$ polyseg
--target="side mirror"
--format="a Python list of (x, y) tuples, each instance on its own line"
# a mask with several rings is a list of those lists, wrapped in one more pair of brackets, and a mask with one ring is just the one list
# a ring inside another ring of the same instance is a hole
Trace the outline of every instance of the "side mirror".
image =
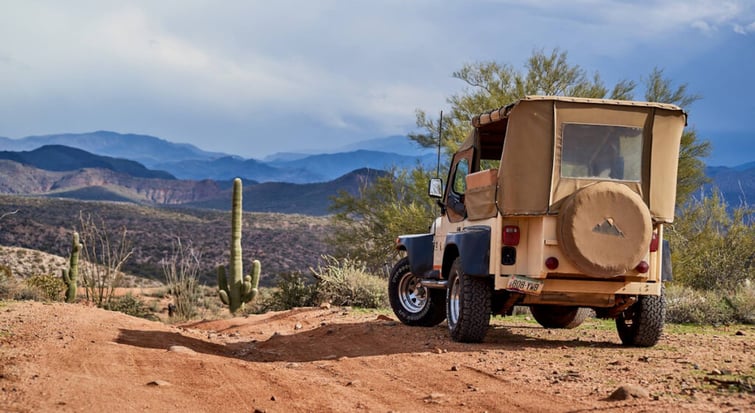
[(442, 179), (438, 178), (432, 178), (429, 183), (429, 196), (432, 198), (436, 198), (440, 199), (443, 195), (443, 183)]

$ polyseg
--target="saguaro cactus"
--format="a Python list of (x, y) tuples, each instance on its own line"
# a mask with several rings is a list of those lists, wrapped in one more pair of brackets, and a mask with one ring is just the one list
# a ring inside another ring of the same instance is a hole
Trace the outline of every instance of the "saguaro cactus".
[(66, 292), (66, 302), (71, 303), (75, 301), (77, 293), (78, 265), (79, 253), (82, 246), (79, 240), (79, 236), (78, 232), (74, 231), (73, 236), (71, 253), (69, 259), (69, 269), (62, 269), (62, 278), (67, 287)]
[(241, 179), (235, 178), (233, 185), (231, 249), (230, 254), (230, 278), (227, 278), (224, 266), (218, 266), (218, 293), (221, 300), (224, 304), (229, 306), (229, 310), (234, 313), (243, 308), (245, 303), (251, 302), (257, 294), (261, 267), (259, 260), (254, 260), (251, 274), (244, 276), (243, 270), (241, 240), (242, 214), (242, 184)]

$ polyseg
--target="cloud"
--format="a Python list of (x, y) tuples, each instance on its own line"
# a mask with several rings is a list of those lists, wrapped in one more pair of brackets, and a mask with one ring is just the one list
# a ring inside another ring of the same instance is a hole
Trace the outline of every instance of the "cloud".
[(743, 26), (739, 24), (733, 24), (733, 28), (734, 32), (743, 35), (748, 35), (746, 34), (755, 32), (755, 22), (753, 22), (748, 25), (744, 26)]
[[(4, 7), (0, 19), (0, 79), (14, 79), (0, 94), (0, 135), (21, 136), (29, 134), (108, 129), (156, 134), (201, 145), (211, 133), (223, 136), (224, 142), (244, 142), (277, 129), (276, 140), (260, 139), (259, 145), (275, 146), (309, 133), (355, 140), (414, 130), (414, 109), (421, 108), (432, 114), (445, 107), (445, 98), (465, 86), (450, 75), (466, 62), (493, 60), (519, 66), (533, 49), (560, 47), (582, 65), (600, 70), (605, 61), (637, 71), (645, 69), (623, 63), (630, 55), (633, 62), (658, 62), (652, 57), (670, 55), (668, 45), (673, 44), (674, 63), (682, 65), (689, 54), (717, 47), (728, 33), (755, 33), (755, 7), (746, 1), (662, 0), (576, 0), (569, 2), (536, 2), (521, 0), (475, 0), (438, 3), (428, 0), (398, 1), (290, 0), (268, 1), (228, 0), (217, 4), (203, 0), (135, 0), (125, 4), (79, 0), (63, 2), (41, 0)], [(685, 40), (696, 35), (705, 42)]]

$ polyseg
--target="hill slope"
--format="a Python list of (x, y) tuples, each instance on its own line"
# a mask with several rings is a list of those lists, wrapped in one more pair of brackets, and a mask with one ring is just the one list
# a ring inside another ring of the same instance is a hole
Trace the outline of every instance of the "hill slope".
[(150, 170), (139, 163), (131, 160), (95, 155), (83, 150), (61, 145), (46, 145), (31, 151), (14, 152), (10, 151), (0, 151), (0, 159), (6, 159), (49, 171), (69, 171), (86, 168), (96, 168), (105, 169), (135, 177), (144, 178), (176, 179), (167, 172)]
[[(34, 198), (0, 195), (0, 212), (19, 211), (0, 220), (0, 245), (28, 248), (66, 257), (70, 246), (70, 231), (78, 227), (81, 214), (94, 216), (98, 222), (101, 218), (111, 230), (124, 228), (128, 230), (127, 237), (134, 248), (134, 254), (124, 267), (125, 272), (149, 278), (162, 279), (161, 260), (166, 257), (172, 243), (179, 237), (184, 244), (192, 243), (201, 254), (202, 281), (210, 285), (216, 284), (216, 266), (228, 263), (230, 228), (230, 212), (187, 208), (150, 207), (141, 205), (107, 202), (91, 202), (63, 199)], [(297, 271), (306, 272), (311, 267), (316, 267), (320, 256), (332, 252), (326, 240), (330, 224), (327, 218), (296, 215), (245, 213), (242, 243), (245, 263), (258, 258), (263, 264), (261, 282), (265, 286), (272, 285), (276, 276), (281, 273)], [(230, 208), (230, 195), (226, 202)]]

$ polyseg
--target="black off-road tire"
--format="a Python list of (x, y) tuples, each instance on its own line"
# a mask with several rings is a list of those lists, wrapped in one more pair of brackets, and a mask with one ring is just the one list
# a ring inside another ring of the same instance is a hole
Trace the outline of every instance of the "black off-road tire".
[(616, 324), (618, 333), (623, 345), (627, 346), (646, 347), (650, 347), (655, 345), (661, 337), (665, 320), (665, 296), (662, 288), (660, 296), (639, 296), (638, 302), (631, 306), (617, 317)]
[(490, 279), (484, 276), (473, 276), (464, 273), (461, 265), (461, 261), (458, 257), (452, 265), (449, 277), (449, 284), (446, 301), (448, 325), (451, 338), (456, 341), (463, 342), (482, 342), (488, 330), (491, 314), (491, 300), (493, 288)]
[(388, 284), (388, 290), (389, 300), (394, 313), (403, 324), (414, 326), (434, 326), (442, 322), (446, 318), (445, 307), (446, 292), (442, 289), (432, 289), (419, 285), (420, 279), (415, 276), (411, 272), (408, 258), (405, 257), (398, 261), (391, 271)]
[(591, 312), (589, 308), (570, 306), (544, 305), (534, 305), (529, 308), (533, 317), (542, 327), (552, 329), (573, 329), (580, 325), (590, 316)]

